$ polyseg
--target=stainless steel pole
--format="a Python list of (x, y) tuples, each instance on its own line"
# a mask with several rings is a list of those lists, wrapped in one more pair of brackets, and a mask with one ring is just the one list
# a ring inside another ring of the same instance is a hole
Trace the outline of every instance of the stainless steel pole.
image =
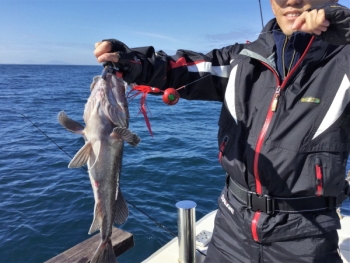
[(195, 238), (196, 234), (195, 223), (196, 220), (195, 215), (195, 211), (196, 203), (192, 201), (186, 200), (175, 203), (178, 211), (178, 232), (179, 254), (179, 263), (196, 263), (196, 243)]

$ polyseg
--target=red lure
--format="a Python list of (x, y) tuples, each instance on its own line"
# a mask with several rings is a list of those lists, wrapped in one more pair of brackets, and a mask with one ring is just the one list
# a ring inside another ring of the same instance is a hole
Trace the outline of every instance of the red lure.
[[(152, 137), (153, 137), (153, 133), (152, 132), (150, 123), (147, 115), (146, 102), (146, 98), (148, 94), (148, 93), (152, 92), (153, 93), (159, 93), (163, 92), (163, 94), (162, 98), (164, 102), (165, 103), (169, 105), (175, 105), (179, 100), (180, 96), (176, 89), (172, 88), (168, 88), (164, 91), (158, 88), (144, 85), (133, 85), (131, 90), (129, 93), (128, 97), (132, 99), (139, 95), (140, 94), (142, 94), (140, 101), (141, 107), (140, 106), (140, 111), (143, 115), (148, 129)], [(184, 87), (179, 88), (180, 89)], [(132, 95), (130, 94), (133, 93)]]

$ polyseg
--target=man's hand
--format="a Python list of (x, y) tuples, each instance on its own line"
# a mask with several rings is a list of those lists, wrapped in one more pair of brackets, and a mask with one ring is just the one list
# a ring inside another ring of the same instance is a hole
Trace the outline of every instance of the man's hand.
[(143, 72), (142, 58), (139, 57), (137, 52), (131, 49), (122, 42), (118, 40), (114, 39), (106, 39), (95, 44), (94, 54), (98, 62), (113, 62), (115, 67), (118, 67), (118, 71), (123, 74), (123, 80), (128, 83), (132, 83), (138, 81), (142, 81), (142, 70)]
[(323, 32), (325, 32), (330, 24), (330, 23), (325, 17), (325, 13), (323, 9), (318, 10), (314, 9), (315, 10), (307, 11), (303, 12), (294, 22), (292, 29), (296, 31), (306, 32), (307, 33), (319, 35)]
[(99, 42), (95, 43), (95, 47), (94, 54), (98, 61), (99, 62), (106, 62), (106, 61), (118, 63), (120, 57), (118, 53), (119, 52), (116, 52), (110, 53), (112, 49), (112, 45), (111, 42), (107, 41), (101, 41), (103, 42)]

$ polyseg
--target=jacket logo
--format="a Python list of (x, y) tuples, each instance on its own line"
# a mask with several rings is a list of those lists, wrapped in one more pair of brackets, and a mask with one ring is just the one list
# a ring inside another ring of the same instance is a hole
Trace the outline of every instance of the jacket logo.
[(222, 194), (221, 199), (222, 202), (225, 206), (231, 213), (232, 214), (234, 214), (234, 210), (227, 201), (224, 195), (225, 194)]
[(299, 101), (306, 103), (311, 103), (320, 104), (321, 100), (319, 98), (309, 97), (305, 97), (303, 98)]

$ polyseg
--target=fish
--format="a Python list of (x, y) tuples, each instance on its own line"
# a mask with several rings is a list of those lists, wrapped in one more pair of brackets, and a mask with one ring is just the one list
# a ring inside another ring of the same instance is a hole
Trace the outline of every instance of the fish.
[(114, 224), (121, 225), (127, 220), (129, 212), (127, 204), (120, 189), (120, 179), (124, 146), (124, 141), (135, 147), (139, 144), (140, 140), (139, 136), (133, 133), (128, 129), (129, 123), (129, 116), (128, 103), (126, 97), (127, 84), (120, 78), (115, 73), (110, 67), (106, 66), (101, 76), (94, 77), (90, 89), (91, 93), (85, 105), (83, 116), (85, 127), (79, 123), (73, 120), (62, 110), (58, 115), (58, 122), (69, 131), (83, 136), (85, 143), (83, 147), (77, 152), (68, 165), (69, 168), (79, 168), (86, 164), (88, 168), (88, 172), (95, 200), (93, 221), (88, 233), (91, 234), (100, 230), (101, 241), (92, 258), (91, 263), (117, 263), (111, 241), (112, 228)]

